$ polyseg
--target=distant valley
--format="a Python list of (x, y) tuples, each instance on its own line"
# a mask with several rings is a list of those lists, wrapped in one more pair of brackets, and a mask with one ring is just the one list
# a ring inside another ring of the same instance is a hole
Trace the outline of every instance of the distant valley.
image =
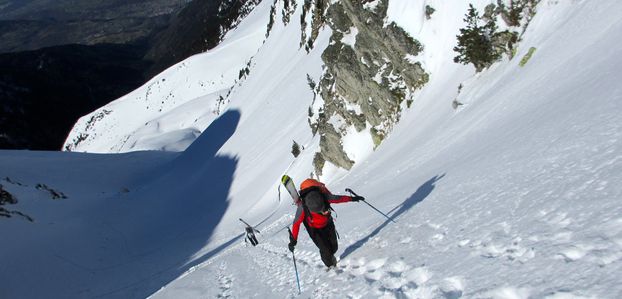
[(78, 118), (135, 89), (159, 72), (191, 55), (205, 51), (217, 45), (228, 28), (232, 27), (241, 14), (249, 13), (242, 8), (247, 1), (219, 0), (196, 1), (180, 0), (85, 0), (81, 1), (61, 0), (30, 0), (26, 1), (0, 0), (0, 72), (0, 149), (60, 150), (68, 133)]

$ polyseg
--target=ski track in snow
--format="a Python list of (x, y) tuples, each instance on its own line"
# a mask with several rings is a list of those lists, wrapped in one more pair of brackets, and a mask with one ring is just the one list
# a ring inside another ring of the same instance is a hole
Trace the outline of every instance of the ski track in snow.
[[(430, 281), (435, 275), (426, 265), (412, 266), (400, 259), (378, 256), (373, 258), (359, 257), (340, 259), (336, 269), (327, 270), (321, 261), (319, 253), (307, 237), (305, 232), (301, 232), (302, 239), (295, 252), (302, 291), (302, 297), (323, 298), (367, 298), (371, 297), (392, 298), (460, 298), (464, 291), (464, 282), (462, 277), (446, 277)], [(298, 297), (292, 255), (286, 248), (286, 237), (280, 227), (287, 224), (292, 220), (286, 216), (275, 222), (281, 225), (262, 230), (264, 235), (270, 235), (270, 238), (260, 238), (260, 244), (254, 247), (245, 243), (241, 243), (196, 267), (184, 275), (184, 281), (173, 282), (172, 293), (168, 293), (167, 286), (150, 298), (163, 298), (174, 296), (176, 290), (193, 288), (187, 285), (177, 286), (176, 282), (184, 284), (190, 281), (200, 281), (206, 285), (219, 285), (214, 289), (203, 287), (200, 296), (223, 298), (235, 298), (236, 285), (241, 283), (246, 284), (245, 289), (257, 284), (256, 292), (253, 297)], [(370, 242), (369, 246), (386, 248), (392, 240), (382, 240), (375, 238)], [(409, 245), (411, 240), (401, 240), (401, 244)], [(434, 242), (438, 235), (433, 235), (429, 242)], [(235, 262), (235, 266), (228, 265)], [(251, 295), (253, 292), (242, 295)], [(210, 279), (215, 281), (205, 282)]]
[[(565, 263), (572, 263), (582, 260), (604, 266), (622, 258), (619, 250), (611, 252), (611, 245), (622, 248), (622, 218), (609, 222), (598, 233), (617, 237), (613, 239), (600, 238), (601, 244), (581, 244), (573, 241), (573, 232), (566, 229), (573, 223), (567, 213), (541, 210), (538, 215), (546, 233), (526, 235), (505, 221), (494, 224), (492, 229), (481, 229), (480, 239), (464, 238), (472, 232), (452, 232), (444, 225), (427, 221), (423, 223), (408, 222), (408, 217), (400, 217), (397, 224), (368, 239), (360, 251), (372, 252), (368, 255), (354, 253), (339, 260), (338, 268), (327, 271), (320, 258), (319, 253), (303, 230), (295, 253), (302, 291), (301, 297), (322, 298), (453, 298), (532, 298), (532, 288), (508, 285), (487, 289), (466, 291), (470, 278), (454, 275), (442, 276), (424, 262), (409, 260), (400, 254), (420, 250), (425, 246), (439, 255), (457, 251), (472, 257), (479, 257), (483, 264), (492, 261), (501, 265), (526, 264), (539, 255), (549, 259), (558, 259)], [(202, 288), (201, 296), (215, 296), (219, 298), (235, 298), (234, 290), (239, 283), (249, 284), (243, 288), (257, 290), (253, 297), (298, 297), (292, 256), (286, 247), (287, 238), (283, 228), (291, 222), (290, 215), (285, 215), (268, 227), (258, 236), (260, 244), (255, 247), (241, 243), (200, 265), (188, 275), (198, 276), (172, 282), (173, 290), (188, 289), (188, 281), (216, 279), (219, 286), (217, 294), (211, 294), (209, 288)], [(358, 228), (351, 233), (343, 233), (340, 242), (340, 249), (335, 256), (343, 254), (345, 249), (369, 235), (371, 231)], [(549, 294), (546, 298), (593, 298), (577, 295), (562, 288)], [(166, 286), (152, 298), (165, 298), (176, 296), (174, 292), (168, 294)], [(558, 248), (554, 252), (539, 252), (537, 247)], [(404, 231), (416, 231), (418, 237), (404, 236)], [(235, 262), (235, 266), (229, 268), (228, 263)], [(240, 296), (247, 296), (251, 294), (246, 291)], [(393, 247), (399, 247), (396, 255)], [(535, 245), (543, 242), (547, 245)]]
[(219, 283), (219, 293), (216, 298), (231, 298), (231, 287), (233, 283), (233, 278), (227, 274), (228, 271), (226, 262), (222, 262), (220, 266), (219, 266), (217, 278)]

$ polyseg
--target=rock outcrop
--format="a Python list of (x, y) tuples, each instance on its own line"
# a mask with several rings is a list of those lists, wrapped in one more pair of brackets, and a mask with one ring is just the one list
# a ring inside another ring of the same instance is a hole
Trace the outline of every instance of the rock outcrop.
[(305, 10), (311, 13), (311, 34), (306, 38), (307, 27), (303, 26), (302, 43), (307, 49), (312, 48), (319, 28), (324, 24), (328, 25), (332, 31), (330, 43), (322, 55), (325, 71), (314, 90), (317, 98), (310, 109), (309, 123), (315, 135), (320, 134), (320, 150), (314, 160), (316, 174), (321, 175), (325, 160), (345, 169), (350, 169), (354, 163), (343, 148), (342, 140), (348, 128), (353, 127), (359, 132), (368, 130), (376, 147), (380, 144), (400, 117), (400, 113), (406, 106), (405, 102), (414, 100), (416, 90), (428, 82), (428, 75), (417, 60), (417, 55), (423, 50), (423, 46), (394, 23), (384, 23), (389, 0), (378, 0), (366, 3), (352, 0), (343, 0), (329, 5), (325, 0), (305, 1)]

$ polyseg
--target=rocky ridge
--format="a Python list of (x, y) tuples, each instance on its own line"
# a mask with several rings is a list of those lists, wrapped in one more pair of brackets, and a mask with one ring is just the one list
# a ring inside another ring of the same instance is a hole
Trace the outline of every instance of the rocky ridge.
[(388, 4), (387, 0), (370, 1), (363, 3), (358, 1), (344, 0), (330, 4), (326, 1), (316, 0), (315, 2), (305, 1), (301, 24), (306, 24), (305, 19), (309, 18), (310, 28), (303, 27), (301, 45), (308, 49), (312, 47), (321, 26), (328, 25), (332, 31), (330, 43), (322, 56), (325, 67), (324, 73), (316, 85), (310, 77), (310, 82), (315, 94), (314, 102), (309, 109), (309, 124), (314, 134), (320, 134), (320, 150), (314, 158), (315, 174), (319, 176), (326, 161), (345, 169), (349, 169), (356, 163), (344, 150), (342, 141), (349, 128), (354, 127), (357, 132), (368, 131), (376, 148), (399, 120), (401, 111), (409, 106), (415, 100), (416, 90), (428, 82), (429, 76), (417, 60), (417, 55), (423, 50), (423, 46), (394, 23), (385, 23)]

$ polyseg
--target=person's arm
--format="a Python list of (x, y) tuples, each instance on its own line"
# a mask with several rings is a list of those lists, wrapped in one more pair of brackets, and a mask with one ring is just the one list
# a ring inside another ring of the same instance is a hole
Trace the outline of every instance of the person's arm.
[(328, 197), (328, 202), (332, 204), (333, 203), (355, 202), (362, 201), (360, 200), (365, 200), (363, 197), (359, 196), (352, 196), (338, 195), (334, 195), (330, 194)]
[(335, 195), (331, 194), (329, 195), (328, 196), (328, 202), (332, 204), (335, 203), (341, 203), (353, 201), (351, 196), (339, 195)]
[(302, 204), (299, 204), (298, 207), (294, 221), (292, 226), (292, 230), (290, 236), (290, 241), (288, 245), (289, 250), (293, 253), (296, 245), (297, 244), (297, 240), (300, 227), (300, 225), (303, 221), (305, 216), (304, 213), (304, 209), (302, 208)]
[(292, 227), (292, 234), (295, 241), (297, 240), (299, 232), (300, 226), (301, 225), (303, 221), (305, 216), (304, 213), (304, 208), (303, 210), (302, 205), (301, 203), (298, 207), (294, 221)]

